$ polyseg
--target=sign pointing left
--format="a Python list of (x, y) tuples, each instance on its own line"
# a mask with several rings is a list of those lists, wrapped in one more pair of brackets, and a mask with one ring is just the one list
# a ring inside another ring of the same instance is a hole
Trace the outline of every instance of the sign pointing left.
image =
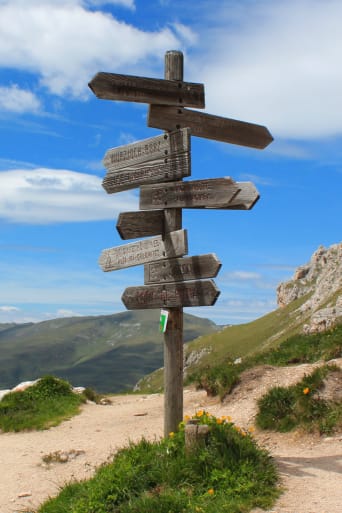
[(143, 103), (193, 107), (204, 108), (205, 104), (204, 97), (204, 84), (190, 83), (180, 81), (166, 80), (102, 72), (98, 72), (88, 84), (90, 88), (97, 97), (101, 99), (128, 101)]

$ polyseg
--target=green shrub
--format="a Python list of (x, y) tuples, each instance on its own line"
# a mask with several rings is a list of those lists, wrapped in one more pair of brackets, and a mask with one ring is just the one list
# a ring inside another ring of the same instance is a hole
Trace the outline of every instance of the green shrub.
[(57, 498), (49, 500), (41, 506), (38, 513), (60, 513), (68, 511), (75, 513), (188, 513), (206, 512), (239, 513), (248, 511), (253, 507), (270, 507), (279, 493), (275, 465), (267, 452), (259, 448), (249, 433), (238, 428), (224, 418), (218, 419), (204, 412), (198, 412), (197, 417), (198, 421), (209, 425), (210, 431), (206, 444), (196, 447), (190, 452), (186, 452), (184, 437), (185, 426), (182, 422), (178, 433), (170, 433), (169, 438), (156, 442), (149, 442), (144, 439), (119, 451), (111, 463), (101, 466), (91, 480), (66, 486)]
[(239, 381), (240, 367), (229, 362), (224, 364), (203, 369), (193, 374), (189, 380), (191, 382), (195, 383), (197, 389), (202, 389), (206, 390), (208, 396), (219, 396), (222, 401), (226, 395), (230, 393)]
[(256, 418), (256, 424), (263, 429), (269, 429), (279, 431), (289, 431), (297, 427), (302, 427), (309, 431), (317, 431), (321, 434), (326, 434), (330, 433), (342, 423), (342, 401), (334, 402), (330, 400), (324, 399), (320, 393), (324, 385), (324, 380), (329, 374), (338, 372), (342, 378), (342, 371), (336, 367), (325, 365), (314, 370), (310, 375), (306, 375), (298, 384), (287, 387), (272, 387), (258, 402), (258, 412)]
[(66, 381), (50, 376), (45, 376), (32, 386), (21, 392), (11, 392), (4, 396), (0, 403), (0, 428), (4, 431), (17, 431), (35, 429), (44, 429), (59, 424), (62, 420), (78, 413), (80, 404), (84, 402), (84, 398), (73, 393), (71, 385)]

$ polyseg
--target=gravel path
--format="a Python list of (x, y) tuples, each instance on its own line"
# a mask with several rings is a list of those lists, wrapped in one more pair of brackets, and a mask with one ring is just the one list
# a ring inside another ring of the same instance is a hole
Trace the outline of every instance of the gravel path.
[[(105, 461), (119, 448), (131, 440), (137, 440), (144, 436), (150, 439), (160, 438), (163, 430), (163, 397), (160, 393), (148, 396), (116, 396), (112, 398), (112, 404), (104, 406), (88, 404), (83, 407), (81, 414), (57, 427), (42, 432), (0, 433), (0, 513), (18, 513), (24, 511), (34, 511), (47, 497), (56, 495), (60, 487), (71, 480), (78, 480), (90, 477), (98, 465)], [(342, 434), (323, 438), (293, 434), (258, 433), (254, 434), (261, 445), (265, 446), (276, 459), (285, 489), (284, 493), (270, 512), (275, 513), (342, 513)], [(244, 427), (252, 427), (256, 410), (256, 400), (270, 386), (295, 382), (312, 369), (313, 365), (303, 365), (295, 367), (280, 369), (269, 367), (248, 371), (242, 383), (222, 405), (215, 399), (206, 397), (205, 392), (188, 389), (184, 390), (184, 413), (190, 415), (203, 408), (217, 416), (230, 415), (235, 423)], [(44, 463), (43, 457), (56, 453), (62, 462)], [(336, 362), (342, 366), (342, 358)], [(253, 513), (262, 512), (256, 508)]]

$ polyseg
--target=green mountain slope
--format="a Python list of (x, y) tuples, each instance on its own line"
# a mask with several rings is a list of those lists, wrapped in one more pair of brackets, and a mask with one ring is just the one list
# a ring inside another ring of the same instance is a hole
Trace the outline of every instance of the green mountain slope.
[[(74, 385), (90, 386), (101, 392), (116, 392), (132, 388), (141, 377), (159, 367), (163, 364), (163, 336), (159, 332), (159, 310), (148, 310), (144, 311), (129, 311), (109, 316), (89, 317), (77, 317), (53, 320), (37, 323), (0, 325), (0, 388), (10, 388), (22, 381), (35, 379), (45, 374), (52, 374), (69, 380)], [(215, 331), (219, 328), (212, 321), (185, 314), (184, 319), (184, 340), (189, 341), (201, 335)]]

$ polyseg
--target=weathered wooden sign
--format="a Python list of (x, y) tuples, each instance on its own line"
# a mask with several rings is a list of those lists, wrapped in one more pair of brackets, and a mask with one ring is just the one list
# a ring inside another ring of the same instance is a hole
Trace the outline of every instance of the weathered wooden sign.
[(144, 309), (168, 307), (169, 308), (177, 307), (210, 306), (215, 303), (220, 293), (213, 280), (200, 280), (193, 281), (170, 284), (171, 283), (144, 286), (130, 287), (126, 288), (121, 298), (127, 309)]
[(102, 72), (98, 72), (88, 84), (90, 88), (98, 98), (112, 100), (130, 101), (142, 103), (185, 106), (204, 108), (205, 104), (204, 99), (204, 84), (191, 83), (180, 81), (168, 80), (142, 77)]
[(107, 173), (103, 181), (103, 187), (109, 193), (113, 193), (137, 187), (142, 184), (164, 181), (172, 181), (179, 180), (191, 174), (190, 161), (190, 130), (187, 128), (147, 139), (128, 145), (111, 149), (106, 152), (103, 162), (107, 169)]
[(165, 130), (173, 130), (185, 127), (190, 127), (192, 135), (245, 146), (262, 149), (272, 142), (273, 138), (268, 130), (265, 126), (217, 116), (191, 110), (159, 105), (151, 105), (149, 109), (148, 126)]
[[(259, 193), (256, 188), (252, 182), (235, 182), (239, 188), (239, 192), (233, 198), (228, 205), (223, 207), (219, 207), (220, 209), (225, 210), (249, 210), (253, 208), (253, 207), (260, 198)], [(209, 206), (205, 208), (210, 208)]]
[(188, 250), (187, 239), (187, 231), (183, 229), (168, 233), (164, 239), (160, 236), (139, 241), (115, 247), (102, 250), (99, 260), (99, 264), (102, 270), (106, 272), (134, 266), (162, 259), (186, 255)]
[(213, 253), (203, 255), (170, 259), (151, 263), (144, 265), (144, 283), (147, 285), (158, 283), (179, 282), (179, 281), (196, 280), (206, 278), (212, 278), (217, 276), (222, 264), (214, 253)]
[(179, 182), (166, 183), (141, 186), (140, 191), (140, 208), (146, 210), (160, 208), (188, 208), (223, 207), (227, 206), (239, 190), (238, 184), (230, 178), (218, 178), (214, 179), (197, 180), (186, 182), (179, 181)]
[(165, 219), (164, 210), (152, 210), (146, 211), (140, 210), (140, 211), (120, 213), (118, 219), (116, 227), (122, 239), (130, 239), (158, 235), (164, 233)]

